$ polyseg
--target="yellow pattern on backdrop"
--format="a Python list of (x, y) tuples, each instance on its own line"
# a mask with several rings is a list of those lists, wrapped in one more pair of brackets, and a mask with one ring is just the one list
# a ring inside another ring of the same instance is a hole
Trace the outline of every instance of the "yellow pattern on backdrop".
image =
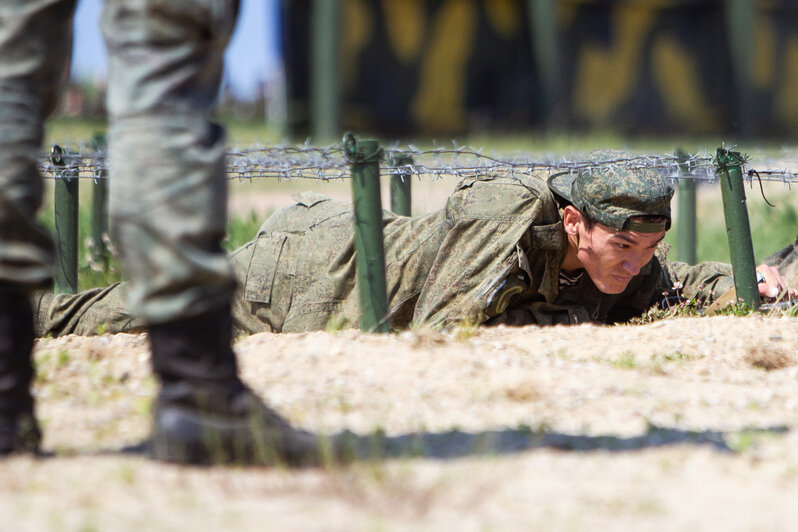
[(656, 19), (655, 12), (647, 8), (628, 7), (624, 6), (613, 10), (611, 17), (613, 41), (609, 48), (597, 45), (585, 45), (580, 51), (577, 63), (574, 92), (574, 111), (577, 117), (585, 119), (590, 123), (599, 123), (608, 120), (616, 109), (625, 101), (634, 90), (637, 82), (642, 61), (643, 42)]
[(457, 131), (464, 130), (467, 124), (465, 112), (466, 80), (466, 66), (472, 50), (478, 20), (475, 3), (469, 0), (449, 0), (435, 13), (431, 28), (431, 35), (428, 41), (426, 53), (423, 58), (420, 72), (419, 87), (411, 105), (412, 116), (421, 129), (428, 131)]
[(426, 13), (424, 0), (382, 0), (383, 11), (387, 30), (387, 35), (394, 54), (405, 64), (412, 64), (417, 60), (422, 50), (426, 28)]
[(679, 124), (695, 131), (704, 132), (715, 130), (719, 124), (717, 112), (707, 100), (700, 84), (695, 60), (687, 50), (683, 49), (675, 39), (664, 36), (657, 39), (653, 46), (651, 60), (652, 72), (667, 112)]

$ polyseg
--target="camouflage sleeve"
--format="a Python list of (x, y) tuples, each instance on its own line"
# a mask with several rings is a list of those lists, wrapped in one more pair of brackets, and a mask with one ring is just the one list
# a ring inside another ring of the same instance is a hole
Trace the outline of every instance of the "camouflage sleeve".
[(718, 262), (703, 262), (696, 265), (690, 265), (686, 263), (665, 261), (659, 283), (660, 293), (666, 293), (672, 296), (681, 296), (688, 299), (695, 298), (699, 304), (709, 304), (729, 290), (734, 287), (733, 273), (729, 264)]
[(451, 325), (459, 322), (480, 323), (490, 316), (485, 314), (490, 296), (517, 265), (516, 245), (529, 227), (535, 223), (542, 209), (542, 202), (533, 190), (504, 180), (488, 181), (473, 180), (461, 186), (447, 202), (447, 231), (421, 292), (414, 312), (413, 323), (437, 326)]
[(791, 284), (798, 285), (798, 238), (797, 236), (795, 242), (786, 246), (786, 247), (775, 253), (763, 261), (766, 264), (777, 267), (782, 275), (784, 275)]

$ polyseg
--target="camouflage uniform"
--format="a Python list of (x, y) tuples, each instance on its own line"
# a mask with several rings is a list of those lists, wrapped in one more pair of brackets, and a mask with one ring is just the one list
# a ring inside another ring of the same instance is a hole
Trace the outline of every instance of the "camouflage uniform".
[[(237, 360), (231, 346), (232, 322), (230, 304), (235, 285), (231, 267), (221, 247), (227, 211), (223, 128), (209, 121), (222, 76), (223, 54), (237, 18), (238, 0), (106, 0), (101, 23), (109, 53), (109, 83), (106, 101), (109, 117), (111, 231), (131, 283), (129, 306), (148, 328), (153, 368), (161, 383), (153, 408), (151, 454), (157, 459), (187, 463), (265, 463), (267, 456), (291, 464), (319, 463), (321, 456), (316, 436), (296, 429), (261, 401), (238, 377)], [(35, 223), (35, 212), (41, 201), (42, 183), (36, 169), (42, 138), (42, 122), (55, 106), (71, 49), (71, 26), (76, 0), (4, 0), (0, 6), (0, 455), (38, 451), (41, 438), (30, 388), (33, 375), (31, 352), (35, 333), (29, 291), (48, 283), (52, 275), (52, 243)]]
[(769, 265), (777, 267), (784, 276), (793, 287), (798, 286), (798, 238), (797, 236), (795, 242), (786, 246), (786, 247), (767, 258), (764, 262)]
[(50, 2), (25, 0), (10, 0), (3, 3), (0, 14), (0, 282), (11, 283), (26, 290), (47, 285), (51, 281), (54, 255), (50, 236), (36, 223), (36, 212), (42, 200), (42, 181), (37, 172), (37, 166), (43, 134), (43, 121), (57, 106), (59, 94), (59, 86), (71, 49), (72, 34), (71, 21), (75, 1)]
[(36, 212), (41, 203), (43, 189), (37, 166), (43, 134), (43, 120), (55, 109), (58, 99), (58, 90), (71, 49), (71, 20), (75, 1), (5, 0), (0, 5), (0, 457), (16, 451), (35, 452), (42, 437), (34, 413), (34, 401), (29, 389), (34, 375), (31, 358), (34, 337), (32, 311), (28, 296), (31, 290), (49, 285), (53, 273), (54, 254), (51, 238), (36, 222)]
[[(576, 286), (560, 289), (558, 279), (567, 246), (558, 202), (542, 175), (531, 177), (488, 176), (463, 180), (442, 210), (415, 218), (400, 217), (386, 211), (383, 218), (386, 256), (386, 275), (392, 325), (400, 329), (411, 323), (444, 326), (460, 322), (483, 323), (538, 324), (624, 321), (643, 312), (682, 285), (681, 294), (709, 301), (734, 286), (729, 265), (706, 262), (696, 266), (667, 262), (665, 245), (619, 295), (602, 294), (585, 274)], [(297, 203), (273, 214), (250, 242), (232, 254), (232, 262), (241, 287), (234, 298), (234, 318), (239, 332), (291, 332), (357, 325), (359, 316), (355, 273), (352, 206), (309, 192), (296, 197)], [(93, 333), (105, 318), (108, 332), (136, 325), (124, 315), (121, 293), (125, 291), (125, 284), (73, 296), (45, 296), (38, 310), (38, 334)]]
[(238, 0), (187, 0), (153, 1), (106, 0), (102, 23), (104, 36), (109, 50), (109, 81), (107, 104), (112, 126), (109, 132), (111, 182), (109, 206), (112, 217), (112, 234), (116, 247), (122, 251), (127, 276), (133, 281), (130, 297), (132, 311), (152, 324), (194, 315), (227, 305), (234, 288), (234, 277), (220, 242), (224, 235), (226, 216), (225, 135), (221, 127), (209, 122), (223, 72), (223, 54), (233, 30), (238, 10)]
[[(220, 127), (208, 123), (222, 71), (222, 55), (233, 28), (237, 11), (237, 0), (177, 0), (153, 3), (107, 0), (103, 16), (103, 30), (110, 53), (108, 107), (114, 125), (110, 133), (112, 231), (118, 248), (124, 251), (127, 274), (134, 282), (131, 306), (149, 322), (158, 322), (223, 306), (233, 292), (233, 276), (219, 242), (224, 233), (225, 212), (224, 135)], [(59, 88), (70, 54), (74, 0), (11, 0), (4, 2), (0, 41), (0, 225), (0, 279), (33, 288), (48, 283), (52, 275), (53, 253), (50, 239), (35, 221), (36, 210), (41, 202), (42, 186), (36, 168), (42, 137), (42, 121), (57, 106)]]

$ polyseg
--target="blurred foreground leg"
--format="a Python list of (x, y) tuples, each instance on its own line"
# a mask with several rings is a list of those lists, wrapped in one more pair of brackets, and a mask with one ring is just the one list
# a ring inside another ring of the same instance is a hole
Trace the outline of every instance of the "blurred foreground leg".
[(0, 456), (15, 452), (37, 452), (41, 435), (34, 416), (34, 405), (30, 390), (33, 373), (31, 362), (31, 350), (33, 346), (33, 317), (29, 299), (26, 293), (4, 286), (0, 286)]
[(238, 6), (237, 0), (107, 0), (102, 26), (109, 51), (109, 91), (111, 183), (110, 195), (111, 229), (132, 286), (130, 296), (132, 313), (141, 316), (149, 326), (154, 369), (162, 383), (154, 408), (153, 457), (182, 463), (315, 464), (321, 460), (315, 436), (294, 429), (239, 381), (235, 356), (231, 346), (231, 299), (235, 284), (231, 266), (221, 246), (226, 220), (225, 138), (223, 128), (209, 121), (221, 79), (223, 53), (233, 29)]
[(161, 380), (161, 389), (154, 407), (153, 452), (155, 457), (162, 460), (205, 464), (220, 463), (310, 465), (319, 465), (322, 460), (322, 451), (316, 437), (309, 433), (292, 428), (285, 420), (269, 408), (238, 379), (235, 354), (230, 346), (232, 324), (228, 308), (190, 318), (152, 326), (150, 332), (154, 367)]
[(31, 352), (33, 344), (33, 318), (28, 294), (33, 289), (48, 286), (53, 274), (53, 247), (49, 234), (37, 223), (36, 214), (42, 199), (42, 181), (37, 168), (43, 134), (43, 121), (56, 107), (60, 86), (71, 50), (72, 20), (75, 0), (4, 0), (0, 5), (0, 456), (17, 451), (37, 451), (40, 439), (40, 432), (35, 420), (30, 386), (33, 375)]

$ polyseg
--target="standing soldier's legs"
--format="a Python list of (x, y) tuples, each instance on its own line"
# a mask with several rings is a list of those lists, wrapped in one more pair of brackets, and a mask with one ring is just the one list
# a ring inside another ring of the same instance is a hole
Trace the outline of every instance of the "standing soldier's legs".
[(226, 223), (225, 141), (223, 128), (209, 121), (221, 79), (223, 54), (233, 29), (238, 7), (236, 0), (107, 0), (102, 25), (109, 52), (109, 91), (111, 184), (110, 199), (112, 234), (131, 282), (131, 309), (149, 324), (154, 369), (162, 382), (155, 408), (153, 447), (156, 458), (195, 462), (227, 461), (260, 462), (277, 457), (300, 462), (318, 459), (315, 437), (291, 429), (240, 382), (231, 342), (230, 300), (234, 289), (234, 276), (221, 245)]
[(32, 377), (31, 352), (33, 341), (33, 322), (29, 296), (30, 290), (48, 285), (52, 275), (53, 251), (50, 237), (36, 222), (36, 212), (42, 200), (42, 181), (37, 169), (43, 135), (43, 121), (56, 107), (59, 91), (59, 82), (64, 74), (71, 48), (72, 18), (75, 2), (54, 0), (4, 0), (0, 5), (0, 455), (19, 450), (36, 451), (40, 436), (33, 412), (33, 401), (29, 389)]

